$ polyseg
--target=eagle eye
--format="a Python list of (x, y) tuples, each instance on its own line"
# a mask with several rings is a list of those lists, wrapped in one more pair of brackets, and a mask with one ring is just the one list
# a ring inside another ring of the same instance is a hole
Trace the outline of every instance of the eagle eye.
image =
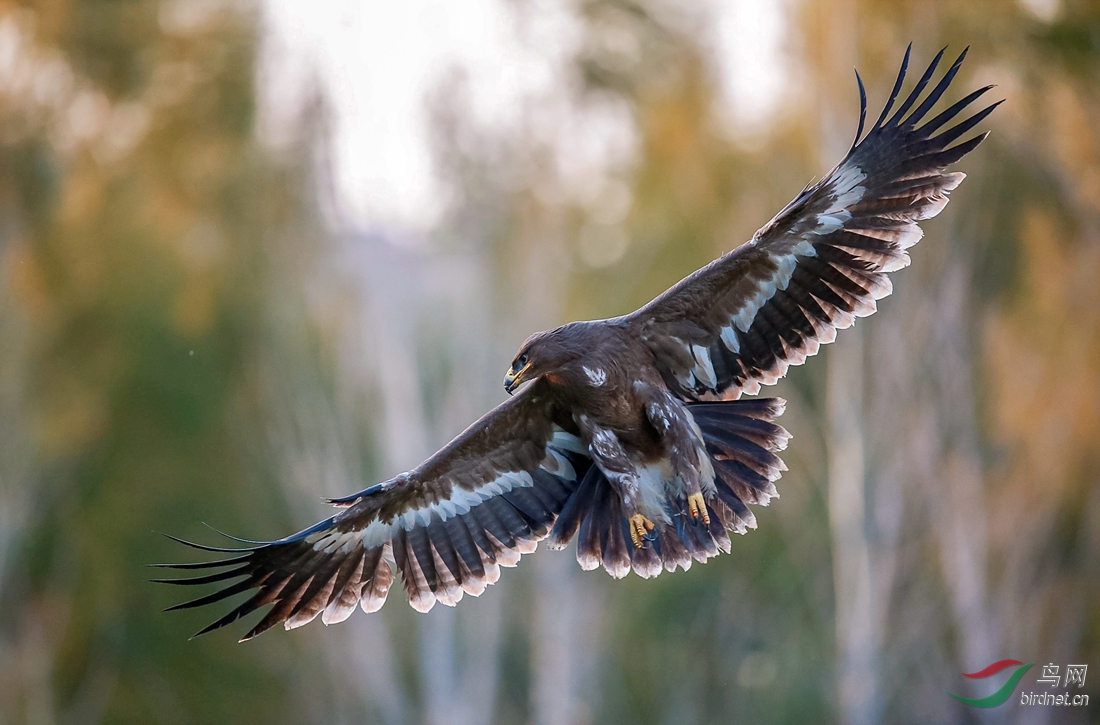
[(528, 362), (529, 358), (528, 354), (524, 353), (516, 358), (514, 365), (516, 370), (522, 369)]

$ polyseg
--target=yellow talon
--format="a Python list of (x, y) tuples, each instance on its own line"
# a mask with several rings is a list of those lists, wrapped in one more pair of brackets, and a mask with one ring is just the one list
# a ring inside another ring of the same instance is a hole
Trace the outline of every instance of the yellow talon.
[(693, 520), (697, 521), (701, 518), (704, 525), (710, 525), (710, 519), (705, 500), (702, 493), (697, 492), (690, 495), (688, 499), (689, 512)]
[(630, 517), (630, 528), (631, 538), (635, 547), (639, 549), (644, 548), (644, 543), (648, 539), (647, 534), (655, 528), (655, 524), (651, 520), (640, 514), (635, 514)]

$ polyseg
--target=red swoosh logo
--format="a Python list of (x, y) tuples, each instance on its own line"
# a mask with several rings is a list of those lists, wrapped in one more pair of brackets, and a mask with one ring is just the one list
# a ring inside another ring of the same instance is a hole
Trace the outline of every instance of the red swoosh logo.
[(997, 673), (1009, 666), (1024, 664), (1021, 661), (1013, 659), (1003, 659), (993, 663), (978, 671), (971, 673), (961, 673), (968, 678), (985, 678)]

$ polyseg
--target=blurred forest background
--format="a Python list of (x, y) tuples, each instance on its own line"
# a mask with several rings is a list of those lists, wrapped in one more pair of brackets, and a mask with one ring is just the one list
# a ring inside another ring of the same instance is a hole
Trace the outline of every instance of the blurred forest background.
[[(791, 85), (765, 123), (743, 125), (719, 110), (711, 5), (657, 0), (502, 0), (517, 41), (545, 54), (552, 83), (517, 101), (507, 123), (486, 124), (470, 102), (468, 69), (442, 69), (431, 93), (432, 161), (447, 202), (429, 230), (349, 223), (333, 200), (329, 102), (321, 91), (305, 99), (275, 145), (259, 134), (265, 78), (261, 70), (266, 4), (210, 0), (0, 0), (0, 723), (465, 723), (1100, 722), (1100, 134), (1100, 6), (1088, 0), (997, 1), (784, 0), (782, 50)], [(411, 467), (503, 397), (499, 379), (526, 333), (573, 319), (623, 314), (744, 239), (845, 152), (858, 116), (852, 66), (859, 66), (877, 114), (909, 40), (920, 67), (942, 46), (973, 46), (952, 95), (991, 82), (1008, 101), (987, 121), (992, 137), (960, 166), (968, 175), (879, 310), (770, 391), (791, 401), (783, 422), (794, 435), (778, 500), (727, 557), (649, 582), (581, 572), (570, 553), (537, 552), (478, 599), (418, 616), (395, 595), (381, 613), (236, 643), (241, 628), (187, 641), (214, 613), (159, 614), (185, 593), (147, 583), (147, 563), (191, 556), (154, 531), (219, 544), (200, 521), (248, 538), (277, 538), (327, 515), (319, 497), (347, 493)], [(1090, 707), (968, 709), (944, 693), (987, 694), (959, 676), (1005, 656), (1043, 664), (1089, 663)], [(545, 38), (544, 14), (567, 18), (568, 40)]]

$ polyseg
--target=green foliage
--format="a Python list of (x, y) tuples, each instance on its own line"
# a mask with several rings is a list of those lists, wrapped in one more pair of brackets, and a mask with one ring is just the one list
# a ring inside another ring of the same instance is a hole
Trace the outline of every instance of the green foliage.
[[(223, 528), (239, 530), (279, 515), (262, 485), (272, 472), (246, 453), (248, 440), (260, 432), (256, 408), (248, 405), (251, 360), (258, 354), (268, 237), (287, 193), (276, 165), (253, 139), (255, 18), (226, 8), (186, 33), (167, 32), (157, 20), (162, 2), (83, 2), (67, 10), (3, 12), (20, 30), (28, 64), (56, 49), (73, 80), (75, 105), (83, 92), (92, 136), (66, 136), (65, 116), (26, 119), (25, 134), (2, 146), (5, 205), (18, 210), (14, 230), (4, 241), (10, 281), (23, 308), (30, 352), (27, 413), (38, 465), (27, 482), (33, 493), (14, 561), (3, 582), (3, 637), (9, 653), (0, 664), (3, 719), (32, 720), (44, 706), (61, 718), (73, 713), (113, 722), (274, 721), (294, 708), (279, 662), (292, 654), (287, 641), (240, 649), (225, 639), (186, 643), (183, 629), (199, 621), (157, 614), (180, 593), (150, 586), (144, 565), (179, 555), (153, 529), (201, 537), (195, 522), (210, 518)], [(122, 112), (140, 119), (127, 148), (108, 154)], [(34, 656), (51, 662), (42, 682), (19, 685)], [(183, 68), (174, 88), (164, 88), (165, 75)], [(236, 495), (224, 496), (227, 481), (235, 481)]]

